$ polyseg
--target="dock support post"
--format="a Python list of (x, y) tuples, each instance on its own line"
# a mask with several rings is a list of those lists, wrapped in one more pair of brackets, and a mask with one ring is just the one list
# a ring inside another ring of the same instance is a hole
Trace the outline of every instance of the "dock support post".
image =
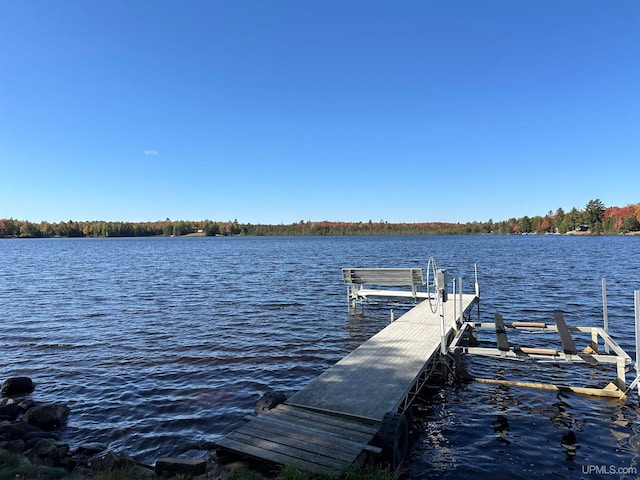
[(444, 303), (442, 297), (438, 294), (438, 300), (440, 315), (440, 323), (441, 345), (441, 355), (445, 356), (447, 353), (447, 343), (445, 325)]
[[(635, 326), (636, 355), (635, 371), (636, 369), (636, 380), (640, 374), (639, 362), (640, 358), (640, 290), (636, 290), (634, 294)], [(639, 404), (640, 402), (640, 383), (638, 383), (638, 390)]]
[(461, 325), (464, 321), (463, 317), (464, 313), (463, 308), (463, 299), (462, 294), (463, 290), (462, 285), (462, 277), (459, 277), (458, 280), (459, 288), (458, 286), (459, 296), (459, 303), (460, 319)]
[[(593, 352), (594, 353), (598, 353), (598, 347), (599, 349), (598, 342), (598, 331), (595, 327), (591, 331), (591, 336), (592, 340), (590, 346)], [(606, 346), (606, 342), (605, 340), (605, 344)]]
[[(606, 282), (606, 278), (602, 277), (602, 291), (603, 313), (603, 326), (604, 330), (608, 335), (608, 320), (607, 303)], [(605, 353), (609, 355), (609, 346), (605, 341)]]
[(478, 274), (477, 263), (474, 264), (475, 276), (475, 293), (478, 300), (477, 303), (477, 315), (479, 319), (480, 317), (480, 289), (478, 279)]
[(454, 323), (453, 325), (456, 332), (458, 331), (458, 327), (459, 323), (458, 324), (456, 297), (456, 285), (457, 279), (454, 278), (452, 284), (453, 310), (453, 315)]
[(480, 297), (480, 289), (478, 279), (478, 274), (477, 263), (474, 264), (475, 278), (475, 293), (478, 298)]
[(619, 389), (623, 392), (627, 389), (626, 382), (626, 366), (625, 359), (617, 356), (616, 366), (617, 364), (617, 377), (616, 382)]

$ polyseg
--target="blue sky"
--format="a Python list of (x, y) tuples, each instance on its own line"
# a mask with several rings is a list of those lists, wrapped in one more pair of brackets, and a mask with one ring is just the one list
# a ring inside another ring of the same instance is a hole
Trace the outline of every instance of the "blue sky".
[(37, 221), (85, 220), (236, 219), (242, 223), (289, 223), (305, 220), (417, 222), (428, 221), (468, 222), (545, 214), (548, 210), (581, 208), (597, 197), (608, 207), (640, 202), (640, 2), (633, 0), (332, 1), (156, 0), (0, 0), (0, 216)]

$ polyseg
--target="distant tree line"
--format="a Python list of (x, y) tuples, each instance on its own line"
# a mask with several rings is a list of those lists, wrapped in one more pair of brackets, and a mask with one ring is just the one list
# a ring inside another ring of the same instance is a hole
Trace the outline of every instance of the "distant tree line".
[(163, 221), (147, 222), (119, 222), (97, 221), (73, 221), (54, 223), (43, 221), (38, 224), (9, 218), (10, 219), (0, 219), (0, 237), (27, 237), (31, 238), (42, 237), (130, 237), (153, 236), (179, 236), (199, 233), (203, 235), (220, 235), (241, 234), (241, 228), (237, 220), (226, 222), (215, 222), (210, 220), (196, 221), (174, 221), (167, 219)]
[(0, 237), (21, 237), (28, 238), (51, 237), (125, 237), (203, 235), (209, 236), (226, 235), (270, 236), (352, 235), (437, 234), (564, 234), (573, 232), (587, 234), (620, 234), (640, 231), (640, 203), (621, 207), (607, 207), (598, 199), (588, 201), (584, 209), (573, 208), (567, 213), (561, 208), (542, 216), (513, 218), (495, 222), (491, 219), (486, 222), (450, 223), (437, 222), (415, 223), (390, 223), (382, 220), (378, 222), (361, 222), (301, 221), (297, 223), (273, 225), (263, 224), (241, 224), (236, 220), (223, 222), (207, 220), (195, 221), (174, 220), (166, 219), (162, 221), (142, 222), (73, 221), (53, 223), (44, 221), (37, 224), (24, 220), (0, 219)]

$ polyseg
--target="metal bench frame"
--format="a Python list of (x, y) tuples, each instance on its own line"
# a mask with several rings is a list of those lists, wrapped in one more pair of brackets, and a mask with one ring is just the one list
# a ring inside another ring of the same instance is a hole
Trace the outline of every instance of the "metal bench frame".
[[(347, 289), (347, 301), (354, 312), (358, 301), (364, 301), (371, 297), (402, 298), (407, 298), (415, 300), (427, 298), (428, 292), (418, 292), (418, 287), (425, 285), (422, 268), (341, 268)], [(371, 286), (409, 286), (412, 290), (390, 290), (375, 288)]]

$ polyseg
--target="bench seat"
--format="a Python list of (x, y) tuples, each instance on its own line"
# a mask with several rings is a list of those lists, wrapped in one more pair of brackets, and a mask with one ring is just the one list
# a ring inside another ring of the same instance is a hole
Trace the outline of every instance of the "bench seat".
[[(417, 288), (424, 285), (423, 272), (421, 268), (342, 268), (343, 277), (348, 290), (348, 301), (355, 307), (356, 300), (365, 300), (372, 297), (403, 298), (415, 300), (428, 298), (428, 292), (418, 292)], [(391, 286), (404, 286), (411, 288), (402, 290), (397, 289), (391, 290), (373, 287), (388, 287)]]

